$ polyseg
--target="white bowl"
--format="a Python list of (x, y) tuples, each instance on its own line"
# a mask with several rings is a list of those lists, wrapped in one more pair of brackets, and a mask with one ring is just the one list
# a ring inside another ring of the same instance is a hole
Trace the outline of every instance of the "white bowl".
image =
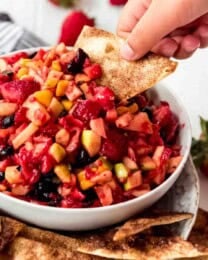
[[(161, 198), (173, 185), (179, 176), (187, 160), (189, 154), (191, 142), (191, 129), (189, 119), (186, 111), (179, 99), (166, 88), (162, 86), (156, 86), (148, 91), (150, 97), (154, 97), (154, 101), (163, 100), (169, 103), (172, 110), (177, 116), (179, 119), (181, 127), (178, 141), (182, 148), (181, 152), (183, 158), (176, 170), (169, 178), (156, 188), (140, 197), (121, 203), (109, 206), (94, 208), (69, 209), (63, 208), (58, 208), (34, 204), (17, 199), (4, 194), (0, 192), (0, 209), (12, 216), (41, 227), (58, 230), (69, 230), (73, 231), (94, 229), (114, 224), (124, 220), (149, 207)], [(25, 51), (30, 54), (38, 49), (29, 49)]]

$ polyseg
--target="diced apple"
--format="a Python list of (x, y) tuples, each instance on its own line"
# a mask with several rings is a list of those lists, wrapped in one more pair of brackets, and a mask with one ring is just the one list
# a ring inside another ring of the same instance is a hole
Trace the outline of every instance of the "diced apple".
[(119, 182), (123, 183), (127, 180), (129, 171), (128, 170), (123, 163), (118, 163), (114, 165), (114, 168), (117, 179), (118, 177)]
[(107, 138), (105, 128), (105, 124), (103, 118), (98, 118), (90, 120), (90, 127), (95, 133), (104, 138)]
[(138, 168), (138, 166), (136, 162), (129, 157), (127, 156), (126, 155), (123, 159), (123, 162), (126, 167), (131, 170), (137, 170)]
[(58, 177), (63, 183), (70, 183), (71, 179), (71, 175), (68, 167), (66, 166), (68, 165), (62, 164), (55, 166), (54, 171), (55, 173)]
[(100, 151), (101, 143), (101, 137), (93, 131), (91, 130), (83, 130), (82, 134), (81, 139), (82, 144), (88, 153), (90, 157), (92, 157), (96, 155)]
[(70, 133), (65, 129), (63, 128), (61, 129), (57, 132), (55, 137), (56, 143), (60, 144), (61, 145), (65, 146), (69, 143), (70, 137)]
[(83, 170), (77, 174), (77, 176), (79, 183), (80, 187), (82, 190), (86, 190), (94, 186), (96, 184), (90, 180), (86, 178), (85, 171), (86, 170)]
[(181, 156), (177, 156), (175, 157), (171, 157), (168, 162), (167, 173), (173, 173), (176, 169), (181, 161), (183, 157)]
[(117, 112), (115, 108), (111, 108), (113, 109), (107, 110), (106, 114), (106, 118), (105, 119), (109, 122), (115, 122), (115, 120), (116, 120), (118, 116)]
[(133, 115), (130, 113), (128, 112), (118, 117), (118, 119), (116, 119), (115, 123), (118, 128), (127, 128), (130, 124), (133, 119)]
[(6, 116), (8, 116), (14, 114), (18, 107), (19, 106), (15, 103), (5, 102), (0, 102), (0, 115), (1, 117)]
[(70, 84), (67, 89), (65, 94), (67, 98), (71, 101), (73, 101), (77, 99), (78, 98), (84, 94), (82, 92), (77, 86), (73, 85), (71, 86)]
[(50, 148), (49, 150), (49, 154), (54, 158), (56, 162), (60, 163), (64, 158), (66, 156), (66, 152), (64, 148), (60, 145), (57, 143), (53, 143)]
[(3, 72), (7, 70), (8, 66), (7, 62), (3, 59), (0, 59), (0, 72)]
[(23, 183), (24, 180), (21, 173), (18, 169), (18, 166), (8, 166), (5, 171), (5, 178), (8, 182), (10, 184), (18, 184)]
[(104, 171), (109, 170), (111, 171), (113, 167), (113, 166), (110, 161), (109, 161), (104, 157), (100, 157), (100, 158), (96, 160), (93, 164), (94, 165), (97, 167), (97, 171), (100, 173)]
[(139, 197), (149, 192), (151, 189), (149, 184), (144, 184), (142, 185), (138, 188), (135, 189), (131, 191), (131, 194), (136, 197)]
[(33, 123), (30, 123), (27, 127), (12, 140), (12, 144), (15, 150), (16, 149), (17, 149), (23, 144), (37, 131), (38, 131), (39, 127)]
[(48, 108), (48, 111), (54, 115), (55, 118), (56, 116), (56, 119), (59, 115), (64, 109), (63, 105), (54, 97), (53, 97), (51, 102)]
[(138, 114), (134, 115), (133, 119), (131, 121), (127, 127), (125, 127), (123, 128), (129, 130), (133, 131), (136, 131), (147, 134), (152, 134), (153, 132), (152, 124), (148, 117), (147, 113), (143, 112), (139, 112)]
[(13, 185), (12, 186), (12, 190), (11, 188), (12, 193), (19, 196), (23, 196), (27, 194), (30, 190), (29, 186), (20, 184), (15, 184)]
[(101, 186), (97, 186), (96, 185), (95, 190), (100, 201), (103, 206), (107, 206), (112, 204), (113, 202), (113, 198), (112, 191), (109, 185), (107, 184)]
[(44, 106), (39, 103), (40, 102), (27, 100), (24, 104), (25, 105), (23, 106), (28, 108), (26, 115), (28, 119), (36, 125), (39, 126), (44, 125), (50, 118), (50, 116)]
[(142, 178), (141, 171), (137, 171), (133, 173), (132, 173), (127, 179), (126, 183), (124, 183), (124, 190), (127, 191), (135, 188), (140, 186), (142, 183)]
[(38, 102), (46, 107), (48, 107), (50, 105), (53, 95), (53, 93), (49, 90), (42, 90), (40, 91), (36, 91), (34, 94), (34, 96)]
[(148, 156), (144, 156), (146, 157), (142, 157), (140, 160), (140, 165), (141, 169), (145, 171), (152, 170), (156, 169), (156, 164), (154, 160), (150, 157)]
[(152, 158), (155, 162), (158, 168), (161, 164), (161, 157), (165, 149), (165, 146), (157, 146), (155, 150)]
[(112, 172), (110, 170), (107, 170), (103, 171), (100, 173), (94, 176), (90, 179), (93, 183), (100, 184), (104, 184), (111, 181), (112, 179)]

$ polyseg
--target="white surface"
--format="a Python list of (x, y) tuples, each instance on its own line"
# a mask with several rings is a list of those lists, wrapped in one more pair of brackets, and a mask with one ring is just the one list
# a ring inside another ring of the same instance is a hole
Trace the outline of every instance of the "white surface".
[[(183, 61), (179, 61), (179, 65), (177, 71), (168, 78), (163, 81), (180, 96), (189, 114), (191, 122), (193, 134), (196, 138), (199, 134), (199, 115), (200, 115), (208, 119), (208, 65), (207, 61), (208, 53), (208, 48), (199, 51), (190, 59)], [(29, 30), (33, 32), (50, 44), (54, 44), (57, 41), (61, 24), (64, 18), (69, 11), (64, 9), (55, 7), (46, 0), (0, 0), (0, 11), (5, 11), (9, 12), (15, 21)], [(76, 0), (80, 3), (76, 8), (85, 10), (88, 14), (96, 19), (96, 24), (100, 27), (110, 31), (115, 32), (116, 24), (121, 8), (116, 7), (112, 7), (108, 4), (108, 0)], [(208, 180), (203, 181), (203, 185), (208, 189)], [(208, 210), (208, 202), (207, 206), (204, 203), (200, 205)]]

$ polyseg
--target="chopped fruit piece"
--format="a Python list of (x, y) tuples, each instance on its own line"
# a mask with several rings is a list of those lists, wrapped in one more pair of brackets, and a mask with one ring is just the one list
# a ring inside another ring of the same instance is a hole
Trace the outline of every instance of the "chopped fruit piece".
[(127, 191), (135, 188), (141, 185), (142, 185), (142, 178), (141, 171), (137, 171), (133, 173), (132, 173), (127, 179), (126, 183), (124, 183), (124, 190)]
[(122, 115), (128, 112), (132, 114), (136, 113), (137, 111), (138, 113), (139, 108), (137, 104), (135, 103), (133, 103), (133, 104), (127, 107), (128, 106), (119, 106), (117, 109), (118, 115)]
[(53, 115), (56, 119), (64, 109), (63, 105), (54, 97), (53, 97), (51, 102), (48, 108), (48, 111), (53, 114)]
[(114, 108), (115, 95), (114, 94), (112, 90), (108, 87), (99, 86), (99, 87), (94, 88), (95, 98), (105, 110), (109, 110)]
[(53, 93), (49, 90), (40, 90), (42, 91), (38, 91), (34, 93), (34, 96), (39, 103), (47, 107), (48, 107), (51, 102), (53, 95)]
[(27, 186), (19, 184), (16, 184), (12, 186), (12, 193), (19, 196), (23, 196), (27, 194), (30, 190), (29, 186), (27, 184)]
[(65, 110), (69, 111), (72, 107), (73, 106), (73, 102), (69, 100), (65, 99), (66, 100), (62, 100), (62, 102), (61, 102), (65, 109)]
[(59, 80), (56, 78), (48, 78), (45, 83), (45, 88), (50, 88), (48, 89), (52, 88), (55, 88)]
[(142, 185), (138, 188), (136, 188), (132, 190), (131, 189), (131, 194), (136, 197), (139, 197), (149, 192), (151, 189), (149, 184), (144, 184)]
[(128, 170), (123, 163), (118, 163), (114, 165), (114, 167), (115, 173), (118, 179), (121, 183), (124, 183), (128, 177)]
[(160, 166), (161, 162), (161, 158), (163, 153), (165, 149), (165, 147), (163, 146), (157, 146), (153, 155), (153, 157), (152, 157), (155, 162), (157, 166)]
[(101, 145), (101, 137), (94, 132), (95, 131), (89, 130), (83, 130), (81, 140), (82, 144), (90, 156), (91, 157), (92, 157), (99, 153)]
[(120, 128), (127, 128), (130, 124), (133, 119), (133, 115), (129, 112), (128, 112), (124, 114), (119, 117), (118, 118), (115, 122), (117, 127)]
[(99, 159), (94, 162), (94, 164), (98, 167), (97, 169), (98, 173), (100, 173), (104, 171), (109, 170), (111, 171), (113, 169), (113, 165), (105, 158), (104, 157), (100, 157)]
[(8, 166), (5, 171), (5, 178), (8, 182), (10, 184), (19, 184), (24, 182), (24, 180), (20, 171), (18, 170), (19, 166)]
[(94, 186), (96, 184), (90, 180), (86, 178), (86, 174), (85, 170), (82, 171), (77, 174), (77, 176), (79, 183), (80, 187), (82, 190), (86, 190)]
[(52, 144), (52, 145), (49, 150), (49, 154), (54, 158), (56, 162), (60, 163), (64, 158), (66, 154), (66, 152), (64, 148), (60, 145), (56, 143)]
[(113, 202), (112, 190), (111, 189), (109, 185), (107, 184), (101, 186), (97, 186), (96, 185), (95, 190), (100, 201), (103, 206), (107, 206), (112, 204)]
[(175, 157), (171, 157), (168, 162), (167, 174), (168, 173), (173, 173), (175, 171), (182, 159), (182, 156), (177, 156)]
[(137, 170), (138, 168), (138, 166), (136, 162), (129, 157), (125, 156), (123, 159), (123, 162), (126, 167), (130, 170)]
[(108, 170), (104, 170), (106, 171), (103, 171), (97, 175), (96, 175), (90, 179), (93, 183), (100, 184), (104, 184), (110, 182), (112, 179), (112, 172)]
[(114, 122), (117, 118), (118, 116), (117, 112), (115, 108), (109, 110), (107, 110), (106, 115), (106, 121), (110, 122)]
[(27, 127), (22, 130), (12, 141), (12, 146), (13, 144), (14, 149), (17, 149), (29, 139), (34, 133), (38, 131), (39, 127), (34, 124), (35, 123), (30, 123)]
[(28, 109), (26, 113), (26, 117), (32, 122), (36, 125), (39, 126), (44, 125), (48, 120), (49, 122), (50, 117), (49, 113), (47, 111), (44, 106), (39, 103), (40, 102), (34, 101), (30, 101), (32, 102), (25, 103), (25, 107), (29, 108)]
[(15, 103), (4, 102), (0, 102), (0, 115), (1, 117), (8, 116), (14, 114), (18, 107), (19, 106)]
[(63, 183), (70, 183), (71, 179), (71, 176), (68, 166), (64, 164), (60, 164), (60, 165), (55, 166), (54, 171), (55, 173), (58, 177)]
[(21, 79), (23, 78), (21, 77), (28, 76), (29, 69), (25, 67), (24, 67), (20, 69), (19, 70), (17, 74), (17, 76), (20, 80)]
[(95, 133), (104, 138), (107, 138), (105, 128), (105, 124), (103, 118), (98, 118), (90, 120), (90, 127)]
[(28, 54), (25, 52), (19, 52), (17, 53), (16, 53), (10, 56), (4, 58), (7, 62), (8, 63), (11, 65), (12, 65), (21, 59), (23, 59), (28, 58)]
[(8, 63), (3, 59), (0, 59), (0, 72), (2, 72), (6, 71), (8, 67)]
[(84, 70), (85, 74), (89, 77), (88, 78), (92, 80), (92, 79), (96, 79), (101, 77), (102, 75), (102, 70), (100, 65), (98, 64), (92, 64), (92, 65), (85, 68)]
[(77, 99), (81, 96), (83, 95), (82, 91), (77, 87), (74, 85), (68, 85), (67, 89), (65, 94), (67, 98), (71, 101), (75, 101)]
[(69, 84), (69, 81), (67, 80), (60, 80), (57, 85), (56, 90), (56, 96), (64, 96), (66, 92), (67, 88)]
[(58, 60), (56, 60), (52, 62), (52, 69), (56, 71), (61, 71), (61, 69), (62, 69), (60, 64)]
[(140, 166), (142, 170), (147, 171), (156, 169), (156, 164), (154, 160), (150, 157), (148, 156), (146, 156), (140, 159)]
[(90, 79), (86, 74), (82, 73), (78, 73), (75, 77), (75, 83), (77, 84), (81, 84), (87, 82), (91, 81), (90, 80)]
[(63, 128), (61, 129), (57, 132), (55, 137), (56, 143), (61, 144), (59, 145), (67, 146), (68, 142), (69, 144), (70, 137), (70, 133), (65, 129)]
[(73, 111), (73, 116), (78, 119), (85, 123), (86, 123), (90, 120), (93, 119), (98, 118), (102, 108), (101, 107), (99, 103), (95, 101), (89, 100), (79, 100), (76, 105)]
[(28, 96), (37, 91), (40, 89), (40, 84), (30, 79), (26, 79), (22, 80), (14, 80), (9, 82), (3, 83), (5, 84), (0, 85), (0, 92), (4, 99), (8, 101), (20, 104), (24, 102)]

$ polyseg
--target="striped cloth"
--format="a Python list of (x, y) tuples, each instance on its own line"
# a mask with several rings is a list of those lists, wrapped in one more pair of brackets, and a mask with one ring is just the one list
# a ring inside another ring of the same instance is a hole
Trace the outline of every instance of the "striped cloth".
[(35, 35), (28, 31), (18, 25), (15, 24), (9, 16), (5, 13), (0, 13), (0, 54), (3, 54), (8, 53), (12, 51), (29, 48), (33, 47), (46, 46), (47, 44), (39, 38), (35, 36)]

